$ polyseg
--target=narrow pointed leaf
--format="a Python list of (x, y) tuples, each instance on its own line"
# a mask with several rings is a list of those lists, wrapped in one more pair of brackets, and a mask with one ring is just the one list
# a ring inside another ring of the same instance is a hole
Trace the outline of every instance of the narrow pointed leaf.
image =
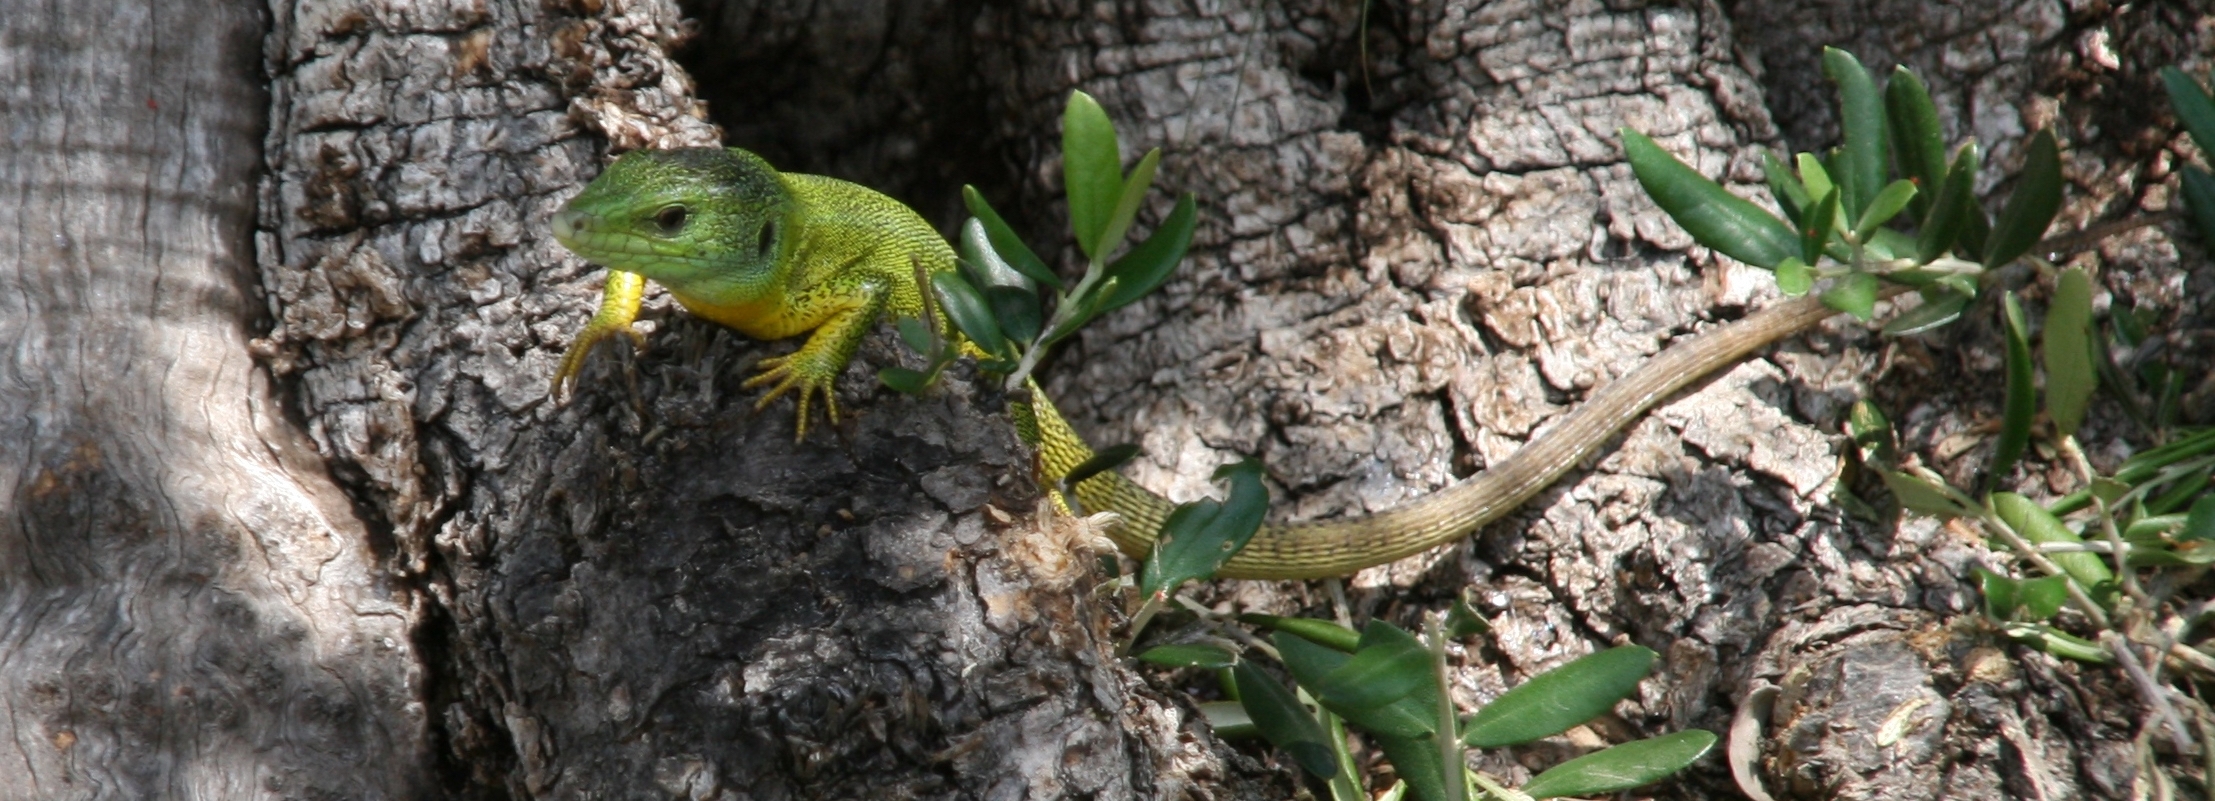
[(1097, 101), (1083, 91), (1073, 91), (1063, 116), (1063, 174), (1072, 230), (1085, 256), (1095, 259), (1101, 257), (1101, 238), (1122, 195), (1123, 184), (1118, 140), (1113, 125)]
[(1923, 191), (1914, 200), (1912, 207), (1917, 218), (1925, 218), (1947, 171), (1943, 138), (1934, 104), (1924, 83), (1904, 66), (1897, 66), (1885, 87), (1887, 118), (1894, 161), (1901, 174), (1915, 181)]
[[(1393, 737), (1424, 738), (1436, 733), (1438, 696), (1434, 683), (1418, 688), (1395, 701), (1378, 707), (1350, 707), (1318, 695), (1317, 700), (1348, 723), (1372, 734)], [(1351, 661), (1352, 656), (1315, 643), (1294, 634), (1281, 630), (1271, 637), (1287, 669), (1301, 686), (1312, 690), (1327, 681), (1327, 677)]]
[(1706, 730), (1695, 729), (1623, 744), (1565, 762), (1538, 775), (1520, 789), (1535, 799), (1569, 796), (1598, 796), (1642, 786), (1669, 776), (1690, 765), (1711, 750), (1717, 738)]
[(929, 354), (936, 341), (930, 325), (917, 318), (903, 317), (896, 320), (896, 328), (904, 344), (918, 353)]
[(1322, 726), (1285, 686), (1262, 671), (1248, 659), (1237, 663), (1232, 669), (1241, 705), (1264, 738), (1293, 758), (1301, 767), (1317, 777), (1328, 780), (1337, 774), (1337, 761)]
[[(1371, 737), (1407, 788), (1406, 795), (1414, 801), (1447, 801), (1445, 779), (1449, 769), (1443, 764), (1438, 744), (1431, 736), (1403, 737), (1371, 733)], [(1460, 781), (1462, 769), (1456, 766), (1454, 778)]]
[(2186, 204), (2202, 240), (2202, 248), (2215, 250), (2215, 177), (2195, 166), (2187, 165), (2182, 169), (2182, 180)]
[(2192, 505), (2183, 526), (2174, 537), (2179, 541), (2200, 541), (2215, 540), (2215, 494), (2201, 495)]
[(1101, 312), (1122, 307), (1143, 298), (1167, 280), (1181, 261), (1189, 246), (1196, 223), (1196, 211), (1193, 195), (1186, 193), (1181, 196), (1170, 213), (1146, 239), (1108, 265), (1106, 275), (1116, 280), (1114, 291), (1103, 296)]
[(1581, 658), (1541, 674), (1507, 692), (1472, 716), (1464, 727), (1463, 742), (1476, 747), (1498, 747), (1529, 742), (1561, 732), (1604, 714), (1632, 693), (1650, 671), (1656, 652), (1639, 646), (1620, 646)]
[(1972, 501), (1951, 487), (1924, 477), (1905, 472), (1879, 468), (1878, 474), (1903, 509), (1942, 519), (1973, 516), (1977, 511)]
[(1311, 618), (1283, 617), (1250, 613), (1238, 616), (1241, 622), (1289, 633), (1342, 652), (1351, 653), (1358, 647), (1360, 633), (1330, 621)]
[(1161, 156), (1160, 148), (1154, 148), (1145, 154), (1127, 177), (1123, 178), (1119, 198), (1101, 234), (1098, 255), (1104, 256), (1114, 251), (1122, 242), (1151, 187)]
[(1912, 181), (1898, 180), (1885, 186), (1862, 212), (1855, 225), (1854, 231), (1856, 239), (1866, 242), (1876, 233), (1877, 229), (1898, 215), (1919, 194), (1916, 186)]
[(1784, 212), (1787, 220), (1794, 229), (1804, 227), (1803, 215), (1813, 200), (1809, 192), (1787, 165), (1773, 154), (1764, 150), (1761, 158), (1764, 177), (1773, 195)]
[(2005, 480), (2027, 446), (2036, 408), (2033, 368), (2025, 317), (2015, 293), (2007, 292), (2003, 300), (2006, 382), (2003, 419), (1985, 486), (1992, 487)]
[(1769, 270), (1796, 250), (1792, 232), (1781, 220), (1747, 200), (1739, 198), (1667, 153), (1650, 139), (1628, 128), (1620, 130), (1627, 158), (1643, 188), (1657, 205), (1702, 245), (1745, 263)]
[[(2042, 506), (2020, 495), (2002, 492), (1991, 494), (1990, 500), (1993, 510), (2004, 523), (2032, 544), (2061, 543), (2082, 543), (2083, 539)], [(2112, 590), (2113, 574), (2104, 558), (2098, 554), (2079, 552), (2048, 554), (2049, 558), (2097, 598)]]
[(1817, 264), (1830, 241), (1834, 226), (1838, 219), (1842, 193), (1838, 188), (1832, 188), (1822, 195), (1808, 216), (1809, 223), (1801, 230), (1800, 245), (1800, 258), (1809, 266)]
[(2071, 268), (2060, 273), (2055, 294), (2046, 316), (2042, 347), (2047, 382), (2046, 407), (2059, 435), (2072, 436), (2082, 422), (2087, 405), (2097, 384), (2091, 330), (2091, 286), (2089, 276), (2080, 268)]
[(1866, 400), (1855, 401), (1850, 409), (1847, 427), (1862, 461), (1875, 466), (1889, 466), (1897, 463), (1895, 438), (1887, 416), (1874, 404)]
[(1035, 288), (1037, 282), (1014, 268), (996, 249), (982, 220), (973, 216), (964, 222), (960, 230), (958, 249), (962, 266), (969, 271), (970, 277), (978, 288), (1009, 287)]
[(1821, 57), (1823, 75), (1839, 86), (1842, 145), (1833, 174), (1843, 190), (1842, 209), (1847, 217), (1857, 219), (1872, 202), (1884, 184), (1888, 152), (1886, 115), (1883, 103), (1865, 67), (1850, 52), (1826, 46)]
[(1224, 502), (1205, 500), (1179, 506), (1163, 524), (1161, 535), (1141, 570), (1140, 587), (1142, 594), (1151, 597), (1169, 592), (1186, 582), (1210, 577), (1255, 535), (1266, 511), (1268, 493), (1260, 478), (1261, 469), (1256, 461), (1246, 460), (1218, 470), (1216, 479), (1230, 479), (1230, 489)]
[(2161, 69), (2161, 77), (2173, 109), (2195, 143), (2203, 153), (2215, 156), (2215, 96), (2211, 96), (2200, 82), (2175, 67), (2171, 66)]
[(988, 304), (972, 285), (958, 274), (949, 272), (932, 274), (931, 281), (942, 309), (958, 329), (981, 349), (988, 353), (1005, 358), (1013, 356)]
[(1801, 153), (1796, 156), (1795, 163), (1809, 199), (1819, 200), (1838, 188), (1829, 171), (1815, 155), (1810, 153)]
[(1368, 708), (1386, 705), (1407, 696), (1423, 685), (1434, 681), (1429, 650), (1412, 637), (1396, 638), (1361, 648), (1348, 663), (1324, 677), (1320, 683), (1309, 689), (1325, 705)]
[(1849, 313), (1864, 321), (1873, 319), (1875, 302), (1880, 289), (1879, 279), (1875, 275), (1865, 272), (1853, 272), (1839, 277), (1820, 297), (1825, 305), (1836, 310)]
[(1238, 661), (1235, 654), (1219, 646), (1197, 643), (1187, 643), (1153, 647), (1135, 657), (1146, 663), (1169, 667), (1194, 667), (1210, 669), (1218, 669), (1232, 666)]
[(1950, 169), (1945, 172), (1935, 199), (1923, 219), (1916, 245), (1917, 263), (1927, 263), (1941, 256), (1959, 240), (1972, 215), (1981, 219), (1983, 213), (1973, 192), (1980, 157), (1974, 142), (1963, 144), (1957, 154)]
[(1036, 281), (1059, 290), (1065, 289), (1064, 284), (1023, 241), (973, 186), (964, 185), (963, 192), (965, 204), (970, 212), (984, 227), (994, 251), (1006, 259), (1010, 266)]
[(1986, 242), (1984, 264), (1989, 268), (1999, 267), (2025, 254), (2041, 239), (2058, 211), (2061, 201), (2062, 181), (2057, 146), (2051, 130), (2041, 130), (2031, 141), (2022, 171), (2018, 174), (2016, 185)]
[(1915, 308), (1896, 316), (1883, 327), (1882, 333), (1888, 336), (1907, 336), (1917, 334), (1946, 325), (1960, 318), (1972, 299), (1968, 296), (1943, 285), (1922, 291), (1924, 302)]
[(878, 370), (878, 377), (880, 382), (897, 391), (911, 396), (923, 394), (928, 386), (930, 377), (925, 373), (908, 368), (888, 367)]

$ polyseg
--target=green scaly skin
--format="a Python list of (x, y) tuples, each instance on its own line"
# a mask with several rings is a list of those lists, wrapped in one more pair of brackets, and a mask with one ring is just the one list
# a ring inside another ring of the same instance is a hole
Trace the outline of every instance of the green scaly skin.
[[(954, 269), (953, 251), (914, 211), (865, 187), (821, 177), (779, 173), (745, 150), (635, 151), (619, 159), (553, 219), (554, 235), (572, 251), (611, 270), (602, 310), (573, 343), (555, 380), (557, 391), (573, 378), (593, 343), (618, 333), (630, 335), (644, 278), (662, 283), (690, 310), (758, 338), (773, 339), (814, 332), (795, 354), (768, 360), (749, 386), (776, 382), (759, 405), (798, 388), (801, 434), (804, 438), (809, 397), (821, 393), (830, 412), (831, 381), (845, 367), (867, 327), (884, 315), (917, 316), (923, 311), (915, 266), (934, 273)], [(1833, 313), (1812, 296), (1787, 301), (1668, 348), (1632, 373), (1607, 385), (1504, 462), (1459, 483), (1385, 512), (1344, 519), (1267, 526), (1217, 574), (1229, 578), (1315, 578), (1343, 575), (1452, 542), (1516, 508), (1584, 460), (1626, 425), (1678, 390), (1784, 337), (1812, 326)], [(1174, 503), (1110, 471), (1074, 486), (1074, 501), (1087, 512), (1114, 511), (1122, 520), (1107, 533), (1125, 553), (1140, 559), (1150, 551)], [(1019, 432), (1039, 449), (1042, 479), (1051, 488), (1093, 453), (1034, 384), (1030, 403), (1011, 406)]]
[(761, 340), (780, 339), (813, 332), (795, 353), (763, 360), (747, 387), (770, 385), (757, 409), (790, 392), (797, 392), (797, 440), (806, 438), (811, 400), (820, 395), (829, 420), (838, 418), (833, 385), (870, 327), (883, 317), (918, 317), (924, 310), (915, 271), (944, 272), (954, 269), (955, 257), (947, 243), (910, 208), (864, 187), (821, 176), (779, 173), (757, 156), (740, 149), (634, 151), (621, 156), (552, 218), (555, 238), (576, 254), (610, 270), (601, 309), (568, 349), (552, 385), (556, 395), (565, 394), (597, 342), (620, 333), (640, 342), (633, 328), (645, 279), (663, 285), (690, 311)]

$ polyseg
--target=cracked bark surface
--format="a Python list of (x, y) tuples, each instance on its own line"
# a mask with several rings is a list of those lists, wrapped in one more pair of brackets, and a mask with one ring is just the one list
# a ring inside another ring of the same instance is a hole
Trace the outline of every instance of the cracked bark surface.
[[(389, 794), (482, 797), (1286, 798), (1295, 770), (1261, 749), (1217, 743), (1169, 677), (1118, 662), (1085, 530), (1036, 519), (1023, 456), (996, 417), (1001, 399), (959, 374), (942, 395), (912, 400), (875, 387), (869, 370), (904, 358), (889, 334), (874, 338), (840, 390), (857, 418), (795, 446), (788, 403), (752, 414), (748, 366), (791, 345), (747, 342), (649, 296), (649, 349), (599, 354), (567, 407), (544, 399), (554, 365), (596, 300), (600, 276), (544, 235), (545, 218), (615, 150), (715, 143), (760, 149), (782, 167), (880, 185), (951, 229), (958, 183), (975, 182), (1039, 244), (1059, 242), (1057, 113), (1072, 87), (1099, 96), (1133, 148), (1164, 146), (1163, 186), (1198, 193), (1204, 214), (1191, 261), (1161, 294), (1100, 322), (1050, 368), (1051, 390), (1095, 441), (1143, 444), (1133, 477), (1174, 497), (1193, 498), (1222, 461), (1262, 457), (1292, 517), (1382, 509), (1495, 463), (1590, 391), (1672, 341), (1774, 299), (1766, 278), (1696, 247), (1646, 201), (1617, 153), (1615, 129), (1635, 126), (1704, 171), (1753, 194), (1756, 146), (1821, 146), (1831, 90), (1810, 75), (1819, 44), (1849, 44), (1876, 70), (1904, 60), (1930, 80), (1949, 131), (1976, 135), (2008, 169), (2021, 132), (2051, 124), (2063, 131), (2072, 193), (2057, 229), (2170, 208), (2165, 182), (2186, 147), (2150, 104), (2158, 65), (2204, 69), (2212, 33), (2185, 8), (2016, 1), (1993, 13), (1973, 4), (1510, 2), (1478, 5), (1207, 2), (697, 3), (688, 23), (669, 2), (362, 1), (278, 7), (263, 49), (270, 111), (258, 184), (246, 148), (177, 182), (237, 217), (256, 187), (252, 247), (271, 322), (244, 365), (242, 278), (205, 293), (232, 333), (132, 340), (167, 357), (218, 356), (221, 402), (302, 485), (289, 523), (183, 526), (213, 557), (168, 563), (150, 539), (81, 574), (40, 561), (69, 532), (142, 531), (139, 519), (202, 520), (155, 506), (70, 501), (199, 463), (43, 440), (16, 474), (0, 575), (0, 695), (38, 777), (102, 773), (181, 784), (189, 745), (270, 794), (304, 795), (382, 763)], [(1891, 342), (1839, 322), (1711, 380), (1641, 421), (1584, 471), (1466, 543), (1354, 577), (1353, 611), (1406, 623), (1473, 583), (1500, 631), (1455, 653), (1455, 699), (1472, 707), (1537, 671), (1619, 641), (1655, 647), (1664, 666), (1615, 719), (1480, 766), (1510, 781), (1605, 741), (1695, 726), (1722, 731), (1754, 682), (1783, 685), (1761, 763), (1778, 798), (2127, 797), (2143, 709), (2117, 676), (2017, 649), (1974, 626), (1969, 567), (1994, 562), (1974, 540), (1924, 521), (1877, 527), (1836, 510), (1838, 422), (1852, 399), (1876, 396), (1942, 473), (1969, 482), (1988, 448), (1973, 431), (1998, 406), (1996, 340), (1987, 307), (1956, 335)], [(297, 704), (243, 708), (295, 741), (198, 734), (188, 714), (158, 737), (115, 723), (127, 701), (173, 686), (82, 656), (109, 647), (99, 618), (139, 575), (153, 610), (214, 619), (226, 653), (258, 655)], [(2202, 255), (2167, 226), (2140, 229), (2068, 258), (2102, 266), (2103, 301), (2164, 309), (2166, 331), (2193, 331), (2210, 279), (2183, 270)], [(326, 649), (251, 603), (158, 603), (208, 574), (360, 628)], [(1245, 582), (1205, 590), (1207, 601), (1278, 613), (1324, 608), (1316, 586)], [(0, 316), (9, 338), (90, 332), (86, 309), (19, 290), (37, 316)], [(69, 405), (34, 360), (0, 385), (1, 422)], [(127, 383), (114, 431), (158, 430), (174, 386)], [(2133, 431), (2098, 421), (2083, 436), (2107, 464), (2127, 453)], [(1731, 792), (1716, 762), (1661, 792), (1698, 798)], [(120, 679), (57, 685), (21, 664), (109, 671)], [(50, 246), (26, 223), (0, 235), (26, 254)], [(241, 580), (244, 553), (270, 554), (266, 572)], [(76, 369), (130, 376), (130, 359)], [(346, 497), (315, 481), (319, 454)], [(2171, 346), (2206, 363), (2196, 336)], [(2042, 467), (2019, 478), (2066, 488)]]
[(8, 146), (0, 150), (0, 344), (0, 611), (0, 799), (416, 797), (427, 788), (428, 747), (413, 629), (422, 612), (416, 596), (379, 570), (378, 545), (281, 407), (268, 375), (255, 366), (248, 341), (258, 313), (252, 270), (255, 154), (268, 100), (255, 67), (264, 20), (251, 4), (186, 9), (177, 4), (132, 2), (94, 5), (0, 3), (0, 116), (8, 120)]

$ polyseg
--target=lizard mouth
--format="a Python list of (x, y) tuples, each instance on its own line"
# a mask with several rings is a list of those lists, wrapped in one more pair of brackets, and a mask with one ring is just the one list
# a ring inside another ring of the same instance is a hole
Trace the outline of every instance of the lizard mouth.
[(555, 238), (566, 245), (574, 241), (580, 229), (584, 228), (591, 215), (576, 209), (564, 208), (553, 214), (550, 227)]

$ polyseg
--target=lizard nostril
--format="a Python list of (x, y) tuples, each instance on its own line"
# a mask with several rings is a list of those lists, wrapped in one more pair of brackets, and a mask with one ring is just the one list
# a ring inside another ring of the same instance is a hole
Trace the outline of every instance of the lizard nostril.
[(552, 218), (550, 227), (557, 240), (567, 240), (573, 237), (586, 215), (578, 211), (565, 208), (555, 213)]

